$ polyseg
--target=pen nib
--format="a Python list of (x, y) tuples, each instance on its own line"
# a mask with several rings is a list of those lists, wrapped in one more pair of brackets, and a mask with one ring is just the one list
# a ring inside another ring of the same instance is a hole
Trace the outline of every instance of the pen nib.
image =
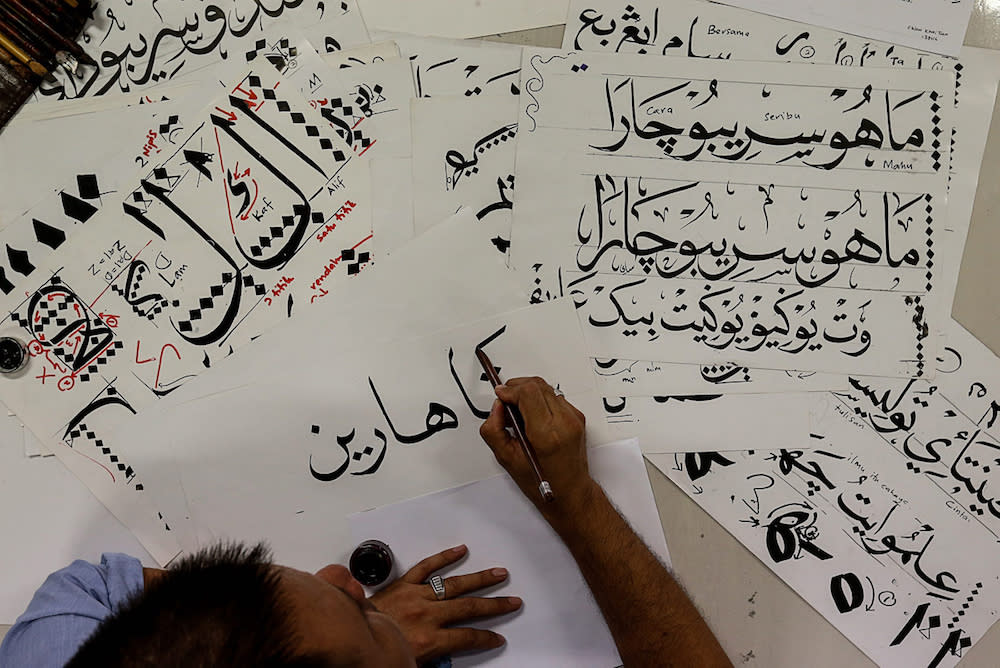
[(72, 55), (65, 51), (59, 51), (55, 54), (55, 58), (58, 65), (71, 74), (76, 74), (79, 66), (79, 61)]

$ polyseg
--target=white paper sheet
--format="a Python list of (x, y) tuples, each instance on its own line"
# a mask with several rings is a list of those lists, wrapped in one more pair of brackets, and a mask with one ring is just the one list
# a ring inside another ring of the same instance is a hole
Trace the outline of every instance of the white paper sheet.
[(43, 443), (33, 432), (22, 424), (20, 419), (14, 416), (18, 423), (23, 437), (25, 455), (30, 458), (41, 457), (52, 457), (54, 456), (50, 448)]
[(820, 413), (825, 403), (823, 393), (784, 393), (776, 403), (775, 395), (712, 395), (661, 397), (606, 397), (602, 400), (607, 425), (621, 429), (623, 433), (639, 439), (645, 453), (675, 452), (740, 451), (753, 447), (758, 442), (769, 443), (771, 448), (805, 448), (820, 447), (821, 442), (810, 438), (815, 415)]
[(327, 65), (335, 69), (340, 69), (383, 62), (400, 57), (398, 45), (390, 40), (386, 40), (335, 52), (324, 54), (323, 58)]
[[(998, 55), (996, 51), (963, 47), (960, 59), (939, 56), (917, 49), (859, 38), (853, 35), (700, 0), (645, 1), (629, 3), (630, 10), (621, 12), (622, 4), (616, 0), (573, 0), (563, 44), (565, 49), (690, 57), (717, 57), (734, 60), (835, 64), (855, 68), (942, 69), (956, 73), (955, 117), (950, 170), (947, 222), (936, 246), (937, 257), (948, 264), (960, 262), (969, 227), (977, 179), (971, 177), (979, 172), (992, 115), (997, 86)], [(939, 273), (940, 299), (944, 299), (943, 311), (950, 313), (958, 272)], [(754, 383), (762, 391), (772, 391), (766, 384)]]
[(416, 100), (412, 105), (414, 221), (415, 228), (419, 234), (442, 217), (462, 207), (472, 208), (479, 222), (490, 227), (494, 246), (503, 253), (509, 249), (511, 217), (514, 195), (514, 175), (518, 106), (516, 97), (504, 94), (493, 94), (475, 99), (466, 99), (447, 96)]
[[(935, 326), (915, 328), (914, 322), (943, 322), (940, 304), (930, 298), (929, 262), (937, 272), (955, 270), (940, 263), (932, 248), (946, 189), (952, 82), (947, 73), (866, 71), (760, 63), (751, 64), (525, 51), (526, 68), (530, 68), (519, 126), (517, 169), (519, 177), (511, 262), (536, 285), (535, 301), (553, 294), (572, 294), (589, 326), (584, 331), (594, 356), (727, 363), (755, 366), (903, 376), (925, 374), (927, 351), (936, 351)], [(858, 243), (878, 252), (856, 265)], [(870, 120), (878, 108), (891, 109), (891, 119)], [(899, 219), (887, 237), (885, 219)], [(900, 138), (888, 140), (879, 123)]]
[[(334, 70), (330, 63), (344, 62), (343, 56), (336, 59), (322, 58), (307, 44), (300, 44), (293, 77), (307, 92), (310, 104), (317, 109), (345, 135), (351, 136), (358, 156), (368, 159), (372, 183), (377, 185), (379, 193), (371, 202), (371, 220), (381, 254), (389, 253), (413, 237), (411, 182), (410, 171), (412, 145), (410, 119), (410, 106), (414, 90), (409, 62), (398, 57), (386, 60), (369, 52), (346, 57), (351, 64)], [(394, 42), (386, 42), (375, 53), (399, 52)]]
[(567, 50), (601, 51), (739, 60), (805, 62), (852, 67), (889, 67), (905, 69), (931, 69), (950, 68), (955, 60), (931, 52), (922, 46), (904, 46), (892, 40), (880, 41), (858, 37), (843, 31), (763, 14), (704, 0), (572, 0), (562, 47)]
[(484, 94), (499, 93), (518, 95), (520, 91), (521, 48), (516, 46), (482, 41), (462, 41), (395, 33), (385, 33), (383, 37), (392, 39), (398, 46), (402, 57), (410, 61), (413, 73), (417, 97), (430, 97), (448, 95), (473, 98)]
[(391, 255), (414, 238), (416, 234), (413, 222), (413, 206), (412, 157), (374, 157), (370, 162), (370, 167), (373, 183), (383, 184), (384, 188), (378, 197), (373, 200), (373, 210), (372, 215), (374, 231), (378, 238), (381, 251), (386, 256)]
[[(275, 358), (284, 362), (285, 375), (261, 375), (267, 381), (186, 403), (161, 421), (139, 416), (157, 453), (174, 452), (195, 521), (219, 536), (250, 540), (268, 538), (280, 561), (306, 568), (320, 567), (350, 543), (344, 515), (500, 472), (492, 455), (477, 433), (493, 394), (471, 350), (479, 343), (497, 335), (486, 347), (506, 378), (537, 373), (560, 385), (572, 401), (591, 414), (600, 410), (589, 372), (582, 363), (582, 344), (571, 304), (557, 301), (541, 310), (535, 306), (410, 343), (378, 344), (340, 354), (317, 355), (313, 347), (273, 347), (259, 352), (262, 363)], [(607, 438), (608, 430), (591, 424), (594, 443)]]
[[(113, 260), (85, 242), (77, 242), (76, 235), (90, 236), (94, 226), (118, 222), (101, 217), (121, 201), (120, 168), (122, 160), (130, 171), (138, 165), (153, 168), (178, 149), (182, 140), (191, 131), (186, 122), (192, 119), (183, 106), (175, 108), (170, 102), (155, 106), (164, 115), (149, 132), (130, 138), (126, 132), (119, 139), (127, 148), (107, 165), (94, 165), (94, 170), (76, 175), (62, 187), (57, 188), (3, 231), (8, 247), (7, 262), (0, 270), (3, 280), (0, 288), (9, 304), (17, 303), (19, 290), (29, 291), (45, 280), (39, 278), (59, 265), (60, 254), (93, 261), (94, 267)], [(28, 367), (0, 385), (0, 391), (13, 399), (10, 407), (17, 411), (19, 420), (27, 423), (25, 442), (29, 455), (55, 453), (67, 468), (76, 475), (137, 534), (160, 564), (167, 561), (177, 552), (174, 538), (164, 530), (166, 525), (145, 499), (119, 498), (118, 485), (142, 489), (127, 461), (110, 449), (105, 452), (102, 444), (86, 454), (63, 443), (58, 448), (49, 437), (56, 429), (65, 429), (68, 421), (59, 416), (59, 409), (47, 401), (25, 404), (23, 393), (13, 386), (34, 381), (48, 386), (61, 402), (52, 372), (30, 361)], [(91, 422), (90, 429), (100, 429), (100, 423)], [(24, 336), (25, 332), (7, 331), (16, 336)], [(110, 348), (106, 353), (108, 358), (114, 357)], [(88, 253), (81, 253), (78, 248), (88, 248)]]
[[(14, 283), (32, 275), (42, 263), (80, 228), (93, 219), (100, 210), (120, 196), (118, 191), (129, 187), (141, 170), (161, 163), (191, 130), (185, 124), (200, 107), (182, 100), (123, 108), (120, 104), (113, 110), (15, 124), (14, 131), (0, 134), (0, 175), (4, 184), (0, 216), (5, 243), (11, 247), (13, 257), (25, 252), (27, 260), (17, 264), (8, 253), (0, 267), (0, 291), (9, 294)], [(80, 154), (70, 151), (70, 157), (52, 166), (52, 151), (64, 152), (63, 145), (80, 146)]]
[(51, 192), (53, 186), (69, 182), (79, 174), (96, 174), (106, 191), (118, 187), (118, 181), (127, 179), (140, 169), (134, 157), (157, 151), (150, 143), (162, 147), (158, 129), (174, 111), (176, 103), (165, 103), (158, 113), (159, 105), (123, 106), (95, 113), (84, 113), (43, 121), (14, 120), (0, 136), (0, 181), (3, 185), (0, 200), (0, 228), (8, 226)]
[(651, 461), (879, 665), (955, 665), (995, 622), (1000, 603), (1000, 581), (992, 566), (1000, 555), (1000, 509), (995, 500), (1000, 404), (995, 390), (1000, 378), (1000, 360), (953, 321), (947, 331), (947, 349), (938, 359), (935, 380), (855, 379), (849, 392), (832, 394), (815, 430), (826, 446), (811, 452), (792, 450), (774, 452), (765, 440), (753, 439), (761, 449), (752, 452), (649, 456)]
[(607, 396), (640, 397), (682, 395), (701, 395), (713, 393), (738, 394), (793, 391), (808, 392), (847, 389), (848, 376), (815, 372), (749, 368), (745, 365), (725, 363), (716, 364), (676, 363), (620, 359), (593, 359), (593, 366), (602, 392)]
[[(187, 520), (181, 532), (181, 522), (191, 514), (166, 437), (169, 430), (158, 432), (147, 425), (172, 423), (174, 412), (181, 404), (258, 382), (261, 378), (284, 377), (289, 374), (288, 360), (284, 356), (288, 341), (304, 337), (320, 341), (334, 337), (342, 354), (357, 346), (372, 346), (379, 342), (388, 347), (391, 340), (426, 336), (438, 331), (520, 307), (526, 297), (500, 257), (489, 250), (482, 230), (471, 224), (470, 214), (462, 213), (432, 229), (351, 282), (319, 293), (316, 311), (261, 335), (255, 345), (238, 351), (151, 408), (136, 421), (123, 424), (111, 439), (144, 475), (145, 487), (157, 501), (157, 505), (171, 520), (184, 550), (190, 551), (198, 546), (198, 531), (212, 535), (210, 531)], [(349, 335), (342, 335), (345, 317), (350, 321)]]
[[(246, 75), (203, 114), (195, 116), (161, 164), (150, 160), (144, 179), (113, 197), (126, 215), (94, 214), (83, 186), (66, 218), (86, 208), (87, 225), (69, 242), (30, 268), (24, 255), (8, 254), (12, 269), (29, 277), (6, 297), (5, 332), (26, 338), (34, 355), (26, 371), (0, 385), (8, 406), (134, 531), (159, 561), (168, 561), (177, 551), (157, 512), (147, 505), (138, 473), (105, 439), (116, 426), (276, 323), (308, 308), (313, 294), (361, 271), (371, 260), (370, 172), (354, 153), (353, 137), (338, 135), (287, 82), (268, 66)], [(46, 230), (37, 243), (52, 245), (53, 232)]]
[(422, 2), (397, 2), (393, 0), (360, 0), (361, 9), (368, 27), (373, 30), (403, 32), (425, 35), (455, 38), (467, 38), (560, 24), (566, 20), (567, 0), (463, 0), (459, 2), (448, 2), (444, 0), (426, 0)]
[(378, 128), (377, 145), (372, 147), (372, 156), (387, 157), (410, 157), (412, 149), (410, 118), (410, 104), (415, 92), (409, 64), (405, 59), (397, 58), (391, 60), (336, 70), (341, 88), (350, 91), (347, 103), (354, 102)]
[[(611, 635), (569, 551), (506, 474), (354, 515), (349, 518), (355, 544), (373, 537), (389, 544), (403, 572), (428, 555), (457, 544), (466, 544), (470, 551), (456, 572), (472, 572), (502, 565), (511, 573), (507, 582), (491, 591), (490, 596), (517, 595), (524, 601), (522, 612), (497, 620), (473, 625), (503, 634), (508, 643), (500, 652), (452, 658), (454, 666), (473, 666), (488, 662), (490, 666), (618, 666), (621, 662)], [(669, 554), (638, 443), (631, 441), (594, 448), (588, 452), (591, 475), (600, 483), (618, 509), (659, 558), (669, 565)]]
[(51, 458), (26, 458), (21, 445), (19, 423), (0, 419), (0, 504), (5, 509), (0, 515), (0, 532), (3, 536), (3, 548), (0, 552), (0, 624), (12, 624), (28, 605), (35, 591), (50, 573), (66, 566), (76, 558), (97, 562), (102, 552), (123, 552), (136, 557), (149, 567), (157, 564), (135, 538), (58, 460)]
[(961, 49), (973, 5), (973, 0), (908, 0), (901, 2), (894, 0), (839, 0), (835, 4), (821, 0), (720, 0), (726, 4), (835, 29), (862, 36), (901, 44), (938, 53), (957, 55)]
[[(372, 200), (372, 220), (380, 251), (384, 254), (391, 253), (414, 236), (411, 166), (413, 146), (410, 119), (414, 87), (409, 61), (398, 58), (365, 65), (356, 65), (338, 70), (341, 82), (349, 89), (356, 92), (355, 101), (369, 106), (371, 112), (370, 119), (375, 125), (375, 141), (369, 154), (372, 183), (378, 184), (379, 195)], [(442, 216), (434, 222), (440, 223), (446, 216)]]

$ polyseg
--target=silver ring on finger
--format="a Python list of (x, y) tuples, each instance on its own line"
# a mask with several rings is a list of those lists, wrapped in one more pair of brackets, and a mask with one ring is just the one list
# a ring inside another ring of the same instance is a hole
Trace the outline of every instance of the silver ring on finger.
[(444, 600), (446, 597), (446, 591), (444, 581), (442, 577), (438, 575), (435, 575), (428, 579), (428, 582), (437, 600)]
[(554, 388), (553, 387), (553, 392), (556, 397), (565, 397), (565, 393), (560, 389), (558, 387)]

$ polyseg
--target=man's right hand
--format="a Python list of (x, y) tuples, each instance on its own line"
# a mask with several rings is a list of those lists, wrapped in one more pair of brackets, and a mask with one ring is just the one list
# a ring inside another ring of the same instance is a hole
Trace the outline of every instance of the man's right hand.
[[(596, 485), (589, 474), (585, 442), (585, 416), (541, 378), (514, 378), (496, 388), (497, 399), (494, 403), (490, 415), (480, 429), (481, 436), (492, 450), (497, 460), (508, 472), (523, 492), (542, 512), (550, 521), (557, 518), (562, 512), (582, 504)], [(508, 433), (504, 403), (517, 407), (524, 419), (526, 435), (535, 451), (545, 477), (550, 483), (556, 498), (552, 503), (546, 503), (538, 490), (538, 483), (517, 439)]]
[[(587, 461), (584, 415), (540, 378), (517, 378), (495, 388), (498, 399), (480, 432), (498, 460), (563, 540), (583, 574), (608, 625), (624, 665), (638, 667), (671, 665), (716, 667), (732, 666), (707, 624), (675, 580), (623, 518), (590, 475)], [(542, 499), (534, 473), (517, 440), (507, 433), (505, 411), (501, 402), (517, 406), (524, 419), (526, 435), (557, 498), (549, 504)]]

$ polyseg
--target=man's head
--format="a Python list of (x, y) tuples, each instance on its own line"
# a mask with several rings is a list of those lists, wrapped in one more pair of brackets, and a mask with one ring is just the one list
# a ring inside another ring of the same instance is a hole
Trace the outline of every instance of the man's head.
[(265, 546), (216, 546), (179, 561), (100, 625), (94, 635), (84, 644), (68, 666), (287, 666), (304, 667), (367, 666), (410, 668), (416, 665), (411, 650), (396, 623), (369, 604), (361, 587), (343, 566), (328, 566), (314, 575), (273, 564)]

